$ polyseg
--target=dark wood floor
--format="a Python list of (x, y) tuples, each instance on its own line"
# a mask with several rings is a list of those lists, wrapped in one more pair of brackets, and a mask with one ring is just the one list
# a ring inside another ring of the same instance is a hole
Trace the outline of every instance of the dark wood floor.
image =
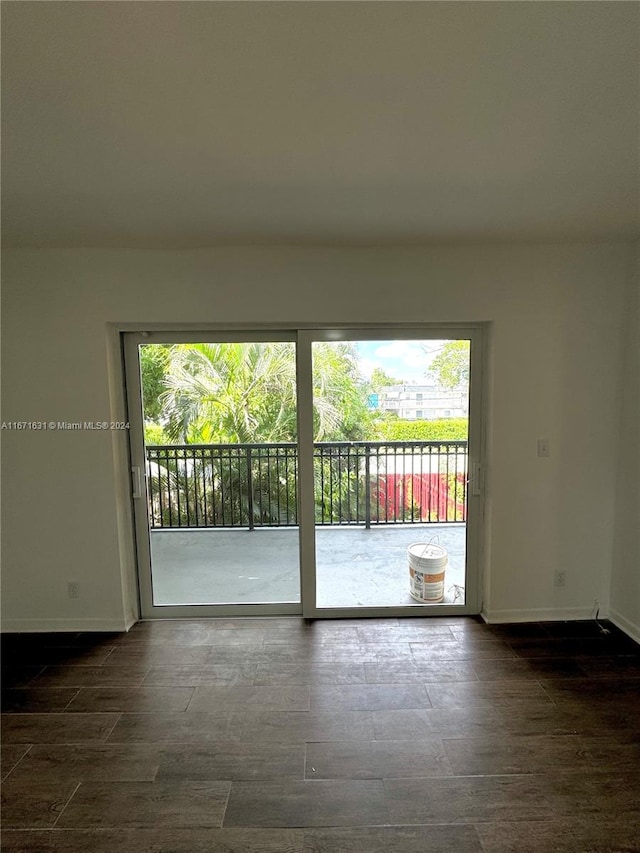
[(2, 851), (86, 853), (249, 853), (528, 853), (604, 853), (640, 851), (640, 648), (609, 624), (607, 635), (593, 622), (487, 626), (472, 619), (322, 621), (311, 623), (291, 619), (140, 622), (127, 634), (3, 635)]

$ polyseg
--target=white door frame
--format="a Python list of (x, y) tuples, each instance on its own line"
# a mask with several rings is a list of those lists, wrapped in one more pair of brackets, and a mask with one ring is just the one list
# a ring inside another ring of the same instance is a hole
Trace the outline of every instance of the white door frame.
[[(195, 618), (247, 616), (302, 615), (306, 618), (423, 617), (479, 614), (481, 607), (481, 546), (484, 482), (484, 374), (485, 324), (377, 324), (357, 326), (342, 324), (322, 324), (321, 328), (308, 324), (252, 324), (250, 328), (234, 324), (180, 330), (179, 326), (150, 326), (148, 331), (122, 331), (130, 438), (132, 496), (137, 555), (141, 618)], [(467, 339), (471, 341), (470, 366), (468, 461), (470, 482), (467, 495), (465, 604), (409, 604), (405, 606), (371, 607), (319, 608), (316, 603), (315, 518), (313, 456), (313, 417), (312, 342), (325, 340), (379, 340)], [(290, 341), (296, 343), (298, 411), (298, 462), (299, 490), (298, 503), (301, 603), (155, 606), (153, 603), (149, 522), (146, 497), (146, 463), (144, 447), (142, 400), (138, 346), (145, 343), (196, 343), (212, 342)], [(140, 480), (132, 474), (140, 471)]]

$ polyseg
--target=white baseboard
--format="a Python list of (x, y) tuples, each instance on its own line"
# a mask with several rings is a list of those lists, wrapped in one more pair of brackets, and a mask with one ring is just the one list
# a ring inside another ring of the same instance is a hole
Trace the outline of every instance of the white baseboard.
[(635, 641), (640, 644), (640, 626), (636, 625), (613, 608), (610, 608), (609, 617), (610, 621), (623, 631)]
[(125, 631), (129, 631), (132, 626), (138, 621), (139, 621), (139, 617), (132, 612), (125, 617)]
[[(548, 608), (525, 610), (483, 610), (481, 616), (486, 623), (502, 623), (531, 622), (544, 621), (566, 621), (592, 619), (593, 606), (589, 607), (557, 608)], [(607, 618), (602, 612), (599, 618)]]
[(19, 619), (3, 619), (0, 629), (3, 633), (17, 632), (127, 632), (136, 620), (88, 618), (48, 619)]

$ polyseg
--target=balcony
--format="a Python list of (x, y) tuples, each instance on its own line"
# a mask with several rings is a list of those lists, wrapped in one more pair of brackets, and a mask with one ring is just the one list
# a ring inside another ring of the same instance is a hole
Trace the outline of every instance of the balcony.
[[(147, 463), (154, 597), (156, 605), (185, 604), (293, 602), (300, 600), (297, 522), (298, 467), (296, 444), (148, 446)], [(445, 581), (445, 603), (463, 603), (466, 532), (467, 446), (466, 441), (430, 442), (323, 442), (314, 444), (316, 547), (318, 606), (327, 607), (418, 605), (408, 594), (407, 546), (412, 543), (435, 541), (447, 548), (449, 560)]]

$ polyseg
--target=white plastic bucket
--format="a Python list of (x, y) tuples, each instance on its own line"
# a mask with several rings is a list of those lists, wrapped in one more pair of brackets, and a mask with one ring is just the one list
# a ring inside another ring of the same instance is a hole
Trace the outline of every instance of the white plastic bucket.
[(444, 597), (444, 584), (445, 572), (448, 561), (448, 553), (442, 546), (430, 543), (413, 543), (408, 548), (408, 552), (410, 583), (410, 595), (415, 599), (424, 603), (434, 603), (441, 602)]

